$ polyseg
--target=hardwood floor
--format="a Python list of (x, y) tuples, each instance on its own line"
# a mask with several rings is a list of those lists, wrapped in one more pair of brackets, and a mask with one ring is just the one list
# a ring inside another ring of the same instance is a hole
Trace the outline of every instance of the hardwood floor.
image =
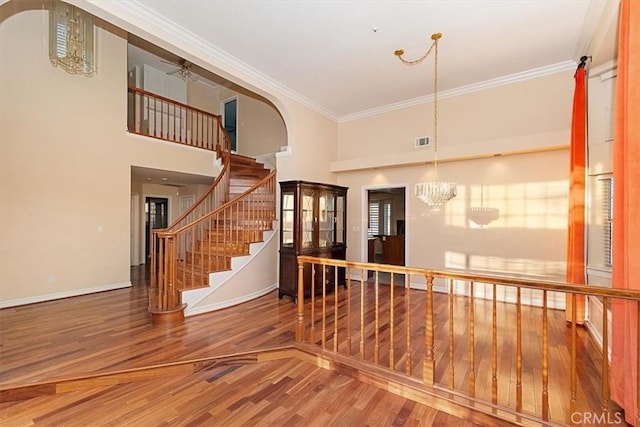
[(361, 383), (354, 378), (314, 366), (296, 359), (284, 359), (251, 364), (244, 364), (218, 367), (191, 375), (143, 381), (103, 388), (95, 388), (36, 398), (26, 401), (0, 405), (0, 421), (2, 425), (81, 426), (99, 425), (112, 426), (203, 426), (207, 425), (226, 426), (274, 425), (281, 426), (342, 426), (433, 425), (474, 426), (471, 423), (369, 385)]
[[(36, 425), (407, 425), (474, 425), (469, 422), (363, 383), (343, 373), (323, 369), (297, 358), (214, 365), (194, 373), (77, 390), (20, 401), (0, 403), (0, 424), (9, 426)], [(132, 288), (0, 310), (0, 388), (147, 366), (270, 348), (293, 344), (296, 308), (290, 299), (278, 299), (276, 291), (250, 302), (216, 312), (190, 317), (178, 326), (152, 325), (147, 310), (147, 272), (141, 267), (132, 269)], [(585, 347), (579, 368), (588, 374), (581, 381), (579, 398), (590, 404), (598, 373), (598, 358), (592, 354), (588, 335), (581, 332), (580, 341)], [(486, 371), (491, 352), (483, 340), (490, 331), (481, 320), (474, 331), (480, 342), (475, 356), (480, 370)], [(550, 357), (566, 362), (559, 355), (569, 336), (560, 312), (553, 320), (555, 350)], [(540, 335), (538, 319), (534, 309), (527, 309), (526, 333), (533, 338), (526, 352), (538, 356), (535, 345)], [(462, 388), (468, 374), (466, 370), (464, 327), (456, 331), (462, 356), (456, 371), (456, 387)], [(501, 399), (512, 399), (509, 384), (513, 379), (508, 362), (514, 355), (508, 342), (501, 353), (506, 362)], [(447, 382), (446, 342), (437, 349), (437, 381)], [(539, 389), (537, 365), (527, 361), (524, 387)], [(559, 389), (552, 403), (560, 412), (569, 386), (556, 378)], [(476, 302), (477, 321), (491, 317), (482, 308), (484, 302)], [(506, 325), (513, 320), (506, 306), (499, 317)], [(486, 393), (487, 385), (478, 380), (478, 394)], [(465, 306), (462, 301), (456, 316), (464, 317)], [(381, 363), (385, 363), (383, 347)], [(526, 402), (534, 407), (538, 402)]]
[(275, 293), (243, 305), (209, 314), (187, 318), (184, 324), (176, 326), (152, 326), (147, 308), (147, 290), (144, 282), (137, 281), (140, 277), (145, 278), (144, 272), (133, 271), (131, 288), (0, 310), (0, 324), (2, 328), (0, 339), (0, 384), (20, 384), (103, 371), (139, 367), (170, 361), (186, 360), (259, 348), (265, 348), (293, 342), (293, 330), (291, 320), (295, 314), (295, 306), (286, 300), (278, 300)]

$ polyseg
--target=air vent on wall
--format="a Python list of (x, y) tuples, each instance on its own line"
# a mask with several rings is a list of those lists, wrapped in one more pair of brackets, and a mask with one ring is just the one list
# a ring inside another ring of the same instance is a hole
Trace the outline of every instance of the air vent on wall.
[(429, 136), (425, 136), (421, 137), (417, 137), (415, 140), (415, 147), (426, 147), (430, 146), (430, 140)]

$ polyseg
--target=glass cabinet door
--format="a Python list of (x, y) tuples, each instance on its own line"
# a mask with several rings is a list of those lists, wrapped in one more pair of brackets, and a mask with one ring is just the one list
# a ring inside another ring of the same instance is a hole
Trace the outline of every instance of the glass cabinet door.
[(314, 247), (314, 225), (316, 218), (314, 215), (314, 200), (315, 196), (313, 192), (302, 191), (301, 210), (301, 248), (309, 248)]
[(345, 196), (341, 195), (336, 197), (335, 227), (335, 242), (340, 244), (344, 244), (346, 235), (345, 231)]
[(333, 193), (321, 193), (319, 196), (319, 241), (318, 243), (319, 247), (329, 247), (333, 246), (335, 237), (334, 233), (335, 217), (335, 197)]
[(293, 247), (294, 243), (294, 192), (283, 192), (281, 201), (282, 219), (282, 233), (281, 242), (282, 246)]

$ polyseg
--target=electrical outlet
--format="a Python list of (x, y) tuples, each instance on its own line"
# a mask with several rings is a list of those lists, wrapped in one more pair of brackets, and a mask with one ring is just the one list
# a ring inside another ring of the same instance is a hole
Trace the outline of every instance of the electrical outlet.
[(56, 279), (55, 275), (50, 275), (48, 279), (48, 281), (50, 285), (54, 285), (56, 280)]

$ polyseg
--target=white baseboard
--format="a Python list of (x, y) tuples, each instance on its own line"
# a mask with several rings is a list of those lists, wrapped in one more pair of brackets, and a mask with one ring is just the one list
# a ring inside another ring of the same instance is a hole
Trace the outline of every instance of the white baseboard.
[(185, 313), (187, 317), (195, 315), (214, 311), (229, 307), (246, 302), (264, 295), (278, 288), (278, 284), (275, 283), (265, 288), (254, 292), (253, 293), (229, 300), (214, 304), (203, 306), (201, 306), (191, 309), (187, 306)]
[(112, 290), (131, 287), (131, 282), (120, 282), (122, 283), (107, 284), (94, 287), (62, 292), (51, 294), (41, 295), (4, 301), (0, 301), (0, 308), (5, 308), (18, 306), (42, 302), (71, 297)]
[[(585, 326), (598, 346), (601, 351), (603, 347), (602, 315), (604, 317), (604, 308), (600, 300), (595, 297), (589, 297), (587, 300), (587, 317), (585, 320)], [(611, 346), (612, 338), (611, 334), (612, 332), (611, 328), (612, 324), (611, 312), (607, 309), (606, 311), (608, 326), (608, 349), (609, 362), (611, 359)]]

